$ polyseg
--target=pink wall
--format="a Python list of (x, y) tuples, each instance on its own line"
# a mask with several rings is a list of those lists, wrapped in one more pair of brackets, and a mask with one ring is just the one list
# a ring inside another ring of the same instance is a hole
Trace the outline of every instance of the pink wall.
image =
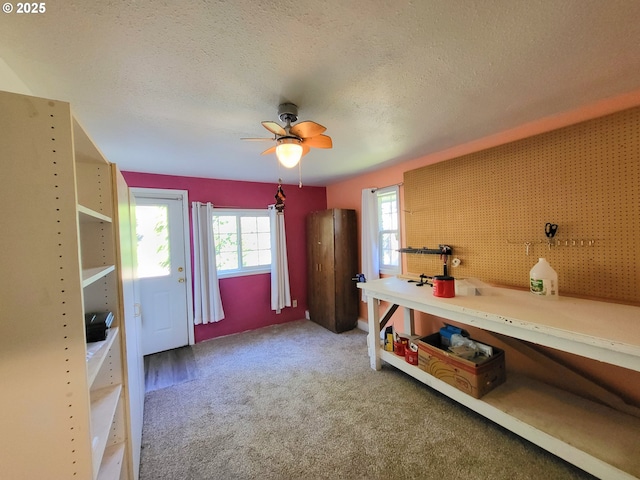
[[(301, 189), (296, 185), (282, 185), (286, 195), (285, 216), (291, 296), (298, 301), (298, 308), (285, 308), (279, 315), (270, 309), (270, 274), (263, 274), (220, 279), (220, 288), (225, 317), (221, 322), (195, 326), (195, 342), (304, 318), (307, 303), (305, 218), (308, 212), (326, 209), (326, 189), (322, 187), (305, 187)], [(130, 187), (142, 187), (187, 190), (189, 201), (210, 202), (219, 207), (252, 208), (264, 208), (273, 203), (277, 185), (273, 184), (151, 174), (132, 172), (122, 172)]]
[[(560, 114), (523, 125), (519, 127), (442, 151), (365, 174), (327, 186), (327, 208), (348, 208), (355, 209), (359, 219), (361, 207), (361, 189), (375, 187), (379, 188), (403, 182), (404, 172), (493, 147), (595, 118), (640, 105), (640, 89), (632, 92), (614, 97), (568, 112)], [(367, 319), (366, 304), (361, 302), (360, 315), (362, 319)], [(393, 324), (401, 318), (401, 314), (397, 311), (392, 320)], [(400, 188), (401, 209), (404, 204), (404, 190)], [(401, 237), (404, 232), (404, 215), (401, 215)], [(360, 239), (360, 226), (358, 226), (358, 236)], [(402, 246), (406, 246), (402, 237)], [(398, 328), (403, 324), (399, 321)], [(402, 272), (406, 271), (405, 264)]]
[[(353, 208), (360, 214), (361, 189), (372, 187), (382, 187), (402, 182), (403, 172), (555, 129), (632, 107), (640, 105), (640, 89), (569, 112), (525, 125), (440, 152), (362, 175), (324, 187), (305, 187), (301, 190), (295, 185), (284, 185), (287, 197), (286, 218), (288, 249), (292, 298), (298, 299), (298, 308), (286, 308), (279, 316), (270, 310), (269, 301), (270, 282), (268, 274), (222, 279), (220, 283), (221, 293), (227, 318), (219, 323), (196, 326), (196, 341), (200, 341), (278, 323), (282, 323), (302, 318), (307, 307), (306, 295), (305, 216), (311, 211), (329, 208)], [(130, 186), (154, 188), (169, 188), (189, 190), (189, 201), (211, 202), (217, 205), (245, 208), (263, 208), (274, 201), (276, 185), (272, 184), (138, 173), (134, 172), (122, 172)], [(365, 304), (361, 304), (360, 317), (367, 319)], [(400, 188), (401, 206), (403, 203), (403, 189)], [(253, 302), (247, 302), (246, 298), (252, 298)]]
[[(447, 150), (333, 184), (327, 187), (327, 208), (339, 207), (356, 209), (359, 215), (361, 208), (361, 190), (365, 188), (386, 186), (402, 182), (404, 172), (432, 164), (528, 137), (606, 115), (629, 108), (640, 106), (640, 90), (583, 107), (574, 111), (548, 118)], [(562, 358), (561, 363), (565, 364), (609, 389), (631, 404), (640, 405), (640, 396), (636, 391), (630, 392), (629, 385), (637, 385), (640, 377), (636, 372), (548, 349), (543, 349), (550, 357), (556, 356)], [(442, 319), (420, 314), (416, 316), (415, 333), (422, 335), (431, 333), (442, 325)], [(403, 330), (402, 313), (399, 309), (390, 321), (399, 331)], [(366, 304), (360, 302), (360, 318), (367, 319)], [(483, 332), (468, 327), (469, 332), (482, 340)], [(381, 302), (379, 311), (384, 312), (388, 306), (385, 302)], [(400, 187), (401, 201), (401, 209), (404, 204), (403, 189)], [(401, 228), (401, 235), (406, 231), (402, 221)], [(488, 344), (497, 340), (486, 338)], [(539, 371), (540, 376), (550, 373)], [(406, 272), (405, 264), (402, 272)]]
[(439, 162), (532, 136), (633, 107), (640, 106), (640, 89), (626, 94), (604, 100), (575, 110), (539, 120), (487, 137), (483, 138), (442, 151), (385, 168), (336, 183), (327, 186), (327, 208), (355, 208), (359, 213), (361, 198), (361, 189), (371, 187), (383, 187), (397, 183), (402, 182), (404, 172)]

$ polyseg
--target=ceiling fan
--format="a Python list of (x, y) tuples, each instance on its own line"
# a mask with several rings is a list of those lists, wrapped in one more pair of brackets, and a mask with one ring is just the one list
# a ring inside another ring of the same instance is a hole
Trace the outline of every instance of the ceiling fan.
[(274, 138), (243, 138), (243, 140), (260, 140), (276, 141), (275, 145), (262, 152), (262, 156), (275, 152), (278, 159), (283, 166), (291, 168), (298, 164), (302, 156), (306, 155), (312, 148), (332, 148), (332, 141), (330, 137), (323, 134), (325, 127), (313, 121), (304, 121), (292, 126), (291, 124), (298, 120), (298, 107), (291, 103), (284, 103), (278, 106), (278, 118), (287, 124), (283, 127), (274, 121), (263, 121), (262, 125), (269, 131), (274, 134)]

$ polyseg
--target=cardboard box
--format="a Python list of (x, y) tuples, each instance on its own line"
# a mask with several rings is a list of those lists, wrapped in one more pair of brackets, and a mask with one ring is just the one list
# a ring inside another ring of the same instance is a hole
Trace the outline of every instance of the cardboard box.
[(479, 363), (461, 358), (443, 349), (440, 344), (440, 335), (438, 332), (417, 341), (418, 347), (418, 367), (437, 378), (476, 398), (480, 398), (497, 386), (506, 381), (505, 358), (504, 351), (494, 347), (492, 356)]

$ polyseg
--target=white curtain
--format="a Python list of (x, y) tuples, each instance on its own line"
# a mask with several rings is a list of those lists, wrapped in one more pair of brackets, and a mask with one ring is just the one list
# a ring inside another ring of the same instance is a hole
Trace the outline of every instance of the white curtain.
[(194, 324), (205, 324), (222, 320), (224, 316), (217, 274), (215, 248), (212, 225), (213, 207), (211, 203), (203, 204), (199, 202), (192, 202), (192, 219), (194, 242)]
[[(361, 222), (361, 269), (367, 281), (373, 280), (379, 278), (379, 262), (378, 225), (377, 198), (374, 188), (362, 189)], [(362, 301), (366, 303), (368, 299), (362, 290)]]
[(284, 213), (277, 212), (274, 205), (270, 205), (269, 208), (271, 239), (271, 309), (279, 313), (285, 307), (291, 307), (291, 301), (286, 241), (284, 217)]

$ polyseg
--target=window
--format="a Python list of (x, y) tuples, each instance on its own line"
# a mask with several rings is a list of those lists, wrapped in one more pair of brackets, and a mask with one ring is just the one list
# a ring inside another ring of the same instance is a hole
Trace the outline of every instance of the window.
[(377, 201), (378, 225), (379, 263), (381, 273), (392, 274), (400, 273), (400, 255), (398, 251), (400, 247), (399, 210), (399, 190), (397, 186), (394, 186), (376, 191)]
[(223, 277), (246, 275), (269, 272), (271, 263), (271, 247), (270, 220), (267, 210), (226, 210), (218, 209), (212, 218), (214, 240), (216, 247), (216, 261), (218, 276)]

